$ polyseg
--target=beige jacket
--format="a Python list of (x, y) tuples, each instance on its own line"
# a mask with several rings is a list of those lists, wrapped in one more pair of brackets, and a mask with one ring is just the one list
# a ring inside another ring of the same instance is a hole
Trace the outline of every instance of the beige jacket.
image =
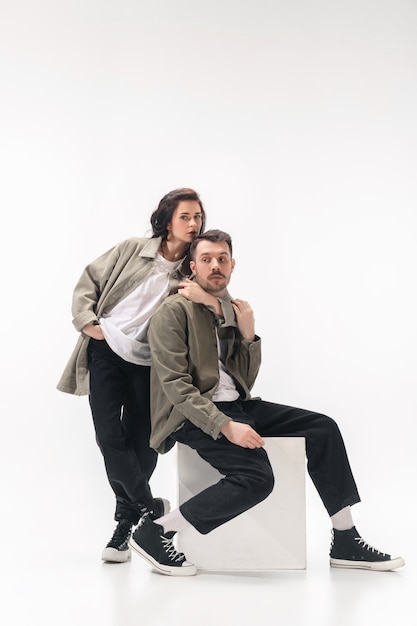
[[(152, 272), (154, 261), (161, 242), (161, 238), (131, 238), (118, 244), (91, 263), (85, 268), (74, 290), (72, 305), (73, 323), (77, 331), (81, 331), (87, 324), (97, 320), (105, 313), (109, 311), (148, 277)], [(81, 333), (74, 350), (57, 385), (58, 390), (76, 395), (85, 395), (89, 393), (89, 375), (87, 357), (87, 349), (89, 338)], [(186, 277), (180, 269), (172, 274), (170, 280), (170, 293), (176, 292), (178, 284)]]
[(231, 420), (211, 401), (219, 382), (218, 350), (216, 328), (220, 338), (226, 340), (228, 345), (225, 366), (234, 379), (241, 399), (248, 400), (261, 364), (261, 339), (256, 336), (254, 341), (250, 342), (242, 339), (236, 324), (234, 313), (228, 293), (221, 301), (224, 319), (221, 324), (213, 312), (203, 305), (194, 303), (177, 294), (165, 299), (153, 316), (149, 327), (148, 336), (152, 359), (151, 376), (151, 430), (150, 445), (160, 453), (167, 452), (175, 443), (169, 436), (187, 420), (215, 439), (219, 437), (222, 426)]

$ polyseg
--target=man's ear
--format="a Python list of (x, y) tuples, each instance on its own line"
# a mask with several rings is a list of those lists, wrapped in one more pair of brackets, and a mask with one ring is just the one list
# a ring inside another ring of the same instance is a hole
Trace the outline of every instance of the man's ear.
[(193, 262), (191, 259), (189, 263), (192, 274), (196, 273), (195, 272), (195, 268), (196, 266), (194, 261)]
[(232, 273), (235, 267), (235, 260), (233, 257), (231, 260), (231, 269)]

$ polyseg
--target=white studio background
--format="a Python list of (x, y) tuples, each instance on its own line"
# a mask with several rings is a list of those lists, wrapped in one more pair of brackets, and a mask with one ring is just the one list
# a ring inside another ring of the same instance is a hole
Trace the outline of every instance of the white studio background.
[[(317, 410), (335, 417), (342, 429), (363, 501), (355, 510), (359, 528), (372, 533), (372, 542), (391, 545), (410, 558), (409, 536), (416, 523), (414, 436), (416, 413), (416, 216), (417, 4), (410, 0), (211, 0), (0, 0), (0, 152), (2, 228), (1, 522), (37, 539), (33, 554), (56, 545), (56, 538), (83, 523), (99, 555), (104, 538), (113, 531), (113, 502), (93, 432), (87, 399), (61, 394), (54, 388), (76, 341), (70, 312), (72, 290), (85, 264), (126, 237), (149, 235), (149, 217), (162, 195), (177, 186), (192, 186), (200, 192), (208, 215), (208, 226), (232, 233), (237, 264), (230, 291), (252, 303), (263, 342), (263, 367), (254, 392), (269, 400)], [(152, 484), (157, 495), (175, 496), (175, 454), (161, 458)], [(328, 548), (329, 525), (316, 495), (309, 494), (311, 527)]]

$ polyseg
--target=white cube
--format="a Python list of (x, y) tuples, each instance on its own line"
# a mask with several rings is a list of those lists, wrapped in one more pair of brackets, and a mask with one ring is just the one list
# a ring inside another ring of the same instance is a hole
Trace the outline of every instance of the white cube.
[[(249, 510), (205, 535), (200, 534), (191, 526), (177, 534), (177, 547), (198, 569), (210, 571), (306, 569), (306, 513), (305, 480), (306, 463), (305, 450), (305, 439), (296, 437), (265, 437), (265, 448), (272, 466), (275, 478), (275, 486), (268, 498)], [(203, 460), (194, 450), (183, 444), (178, 443), (177, 457), (178, 469), (178, 500), (180, 504), (216, 482), (223, 476)]]

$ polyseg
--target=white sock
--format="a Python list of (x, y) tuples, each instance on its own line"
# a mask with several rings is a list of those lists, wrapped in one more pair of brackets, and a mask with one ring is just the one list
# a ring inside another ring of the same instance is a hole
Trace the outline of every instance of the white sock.
[(190, 524), (182, 515), (179, 509), (174, 509), (174, 510), (159, 518), (153, 521), (158, 524), (162, 526), (164, 530), (164, 534), (171, 531), (176, 532), (180, 531), (189, 526)]
[(339, 511), (330, 518), (334, 529), (342, 531), (351, 529), (354, 525), (351, 513), (351, 507), (347, 506)]

